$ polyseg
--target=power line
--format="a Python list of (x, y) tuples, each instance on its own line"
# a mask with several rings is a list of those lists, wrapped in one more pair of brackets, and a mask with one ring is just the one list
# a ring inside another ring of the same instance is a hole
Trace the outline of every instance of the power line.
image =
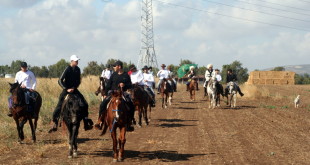
[(256, 0), (259, 1), (264, 2), (276, 5), (289, 8), (301, 10), (306, 11), (310, 11), (310, 10), (299, 8), (294, 7), (290, 6), (288, 6), (276, 3), (272, 2), (270, 2), (263, 0)]
[(310, 16), (310, 14), (302, 13), (297, 12), (293, 11), (286, 10), (272, 7), (258, 4), (252, 3), (246, 1), (238, 0), (234, 0), (237, 1), (248, 4), (261, 7), (267, 8), (275, 10), (287, 12), (296, 14)]
[(296, 18), (289, 17), (281, 15), (279, 15), (271, 13), (261, 11), (249, 9), (241, 7), (239, 7), (223, 3), (211, 1), (209, 0), (204, 0), (202, 1), (207, 1), (212, 3), (219, 4), (224, 6), (233, 7), (231, 8), (236, 8), (244, 10), (246, 10), (254, 12), (261, 13), (269, 15), (271, 15), (284, 18), (293, 20), (297, 21), (310, 22), (310, 21)]
[(302, 31), (309, 32), (310, 30), (301, 28), (297, 28), (289, 26), (280, 25), (266, 22), (254, 20), (243, 18), (231, 16), (219, 13), (212, 12), (204, 10), (191, 7), (184, 6), (176, 4), (171, 3), (158, 0), (153, 0), (159, 2), (163, 4), (167, 4), (167, 5), (179, 7), (191, 10), (195, 10), (195, 11), (208, 13), (222, 16), (232, 18), (241, 20), (245, 21), (258, 23), (267, 25), (279, 27), (291, 29)]

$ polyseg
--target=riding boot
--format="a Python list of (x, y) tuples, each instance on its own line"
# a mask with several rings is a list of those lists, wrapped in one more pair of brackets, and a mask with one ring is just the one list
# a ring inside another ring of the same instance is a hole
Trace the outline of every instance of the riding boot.
[(196, 85), (196, 90), (198, 91), (199, 90), (198, 86), (198, 82)]
[(58, 127), (58, 120), (54, 120), (53, 122), (53, 126), (52, 127), (48, 132), (49, 133), (56, 132)]
[(92, 120), (87, 118), (86, 116), (83, 120), (84, 124), (84, 129), (85, 131), (90, 130), (93, 128), (93, 121)]
[(243, 95), (244, 97), (244, 95), (241, 91), (239, 87), (238, 88), (238, 92), (242, 98)]
[(14, 116), (12, 114), (12, 108), (9, 108), (9, 113), (7, 115), (10, 117)]
[(129, 102), (129, 110), (130, 108), (128, 119), (129, 119), (126, 130), (129, 132), (134, 131), (134, 127), (132, 125), (133, 123), (132, 122), (134, 118), (135, 107), (134, 106), (132, 102)]
[(189, 84), (186, 84), (187, 87), (186, 91), (189, 91)]
[(207, 89), (208, 88), (204, 87), (204, 96), (207, 96)]

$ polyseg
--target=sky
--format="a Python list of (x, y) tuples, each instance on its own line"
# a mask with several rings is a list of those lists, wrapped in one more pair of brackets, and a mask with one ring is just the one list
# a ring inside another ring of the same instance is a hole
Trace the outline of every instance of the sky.
[[(153, 0), (154, 39), (156, 55), (159, 67), (162, 63), (167, 65), (171, 64), (178, 65), (182, 59), (187, 59), (196, 63), (200, 66), (207, 66), (210, 62), (217, 68), (221, 69), (222, 65), (229, 64), (236, 60), (240, 61), (249, 71), (287, 65), (310, 64), (310, 0), (168, 0)], [(112, 58), (137, 64), (139, 56), (141, 41), (140, 28), (141, 0), (25, 0), (21, 1), (11, 0), (0, 0), (0, 65), (10, 65), (13, 60), (23, 60), (32, 66), (47, 66), (57, 63), (61, 58), (69, 61), (70, 55), (75, 54), (81, 58), (79, 65), (82, 69), (91, 61), (105, 64), (108, 59)]]

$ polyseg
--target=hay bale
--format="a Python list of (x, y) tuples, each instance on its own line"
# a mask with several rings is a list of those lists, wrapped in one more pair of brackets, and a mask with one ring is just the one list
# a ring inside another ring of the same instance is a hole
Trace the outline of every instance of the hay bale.
[(294, 85), (295, 83), (295, 79), (294, 81), (295, 74), (294, 72), (286, 71), (254, 71), (250, 73), (249, 78), (247, 82), (247, 84), (260, 84), (265, 85), (269, 84), (282, 85)]

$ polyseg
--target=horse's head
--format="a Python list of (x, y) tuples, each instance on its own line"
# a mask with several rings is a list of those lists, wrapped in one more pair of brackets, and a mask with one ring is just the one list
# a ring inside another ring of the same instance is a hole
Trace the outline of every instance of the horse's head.
[(126, 106), (125, 106), (121, 91), (113, 91), (112, 96), (110, 103), (109, 108), (110, 109), (112, 110), (113, 118), (117, 121), (119, 121), (120, 117), (123, 116), (124, 116), (125, 110)]
[(21, 87), (21, 86), (22, 85), (17, 82), (12, 84), (10, 83), (9, 82), (10, 86), (10, 92), (12, 95), (13, 107), (21, 106), (25, 105), (25, 95)]
[(71, 118), (71, 122), (74, 123), (78, 122), (78, 119), (77, 119), (79, 112), (80, 114), (81, 108), (81, 98), (76, 94), (68, 94), (65, 98), (64, 103), (64, 107), (69, 113)]
[(228, 85), (229, 87), (229, 93), (232, 94), (235, 89), (235, 83), (232, 81), (230, 81)]
[(211, 77), (208, 83), (208, 86), (213, 89), (217, 88), (216, 87), (216, 82), (217, 84), (216, 78), (212, 77), (212, 79)]

